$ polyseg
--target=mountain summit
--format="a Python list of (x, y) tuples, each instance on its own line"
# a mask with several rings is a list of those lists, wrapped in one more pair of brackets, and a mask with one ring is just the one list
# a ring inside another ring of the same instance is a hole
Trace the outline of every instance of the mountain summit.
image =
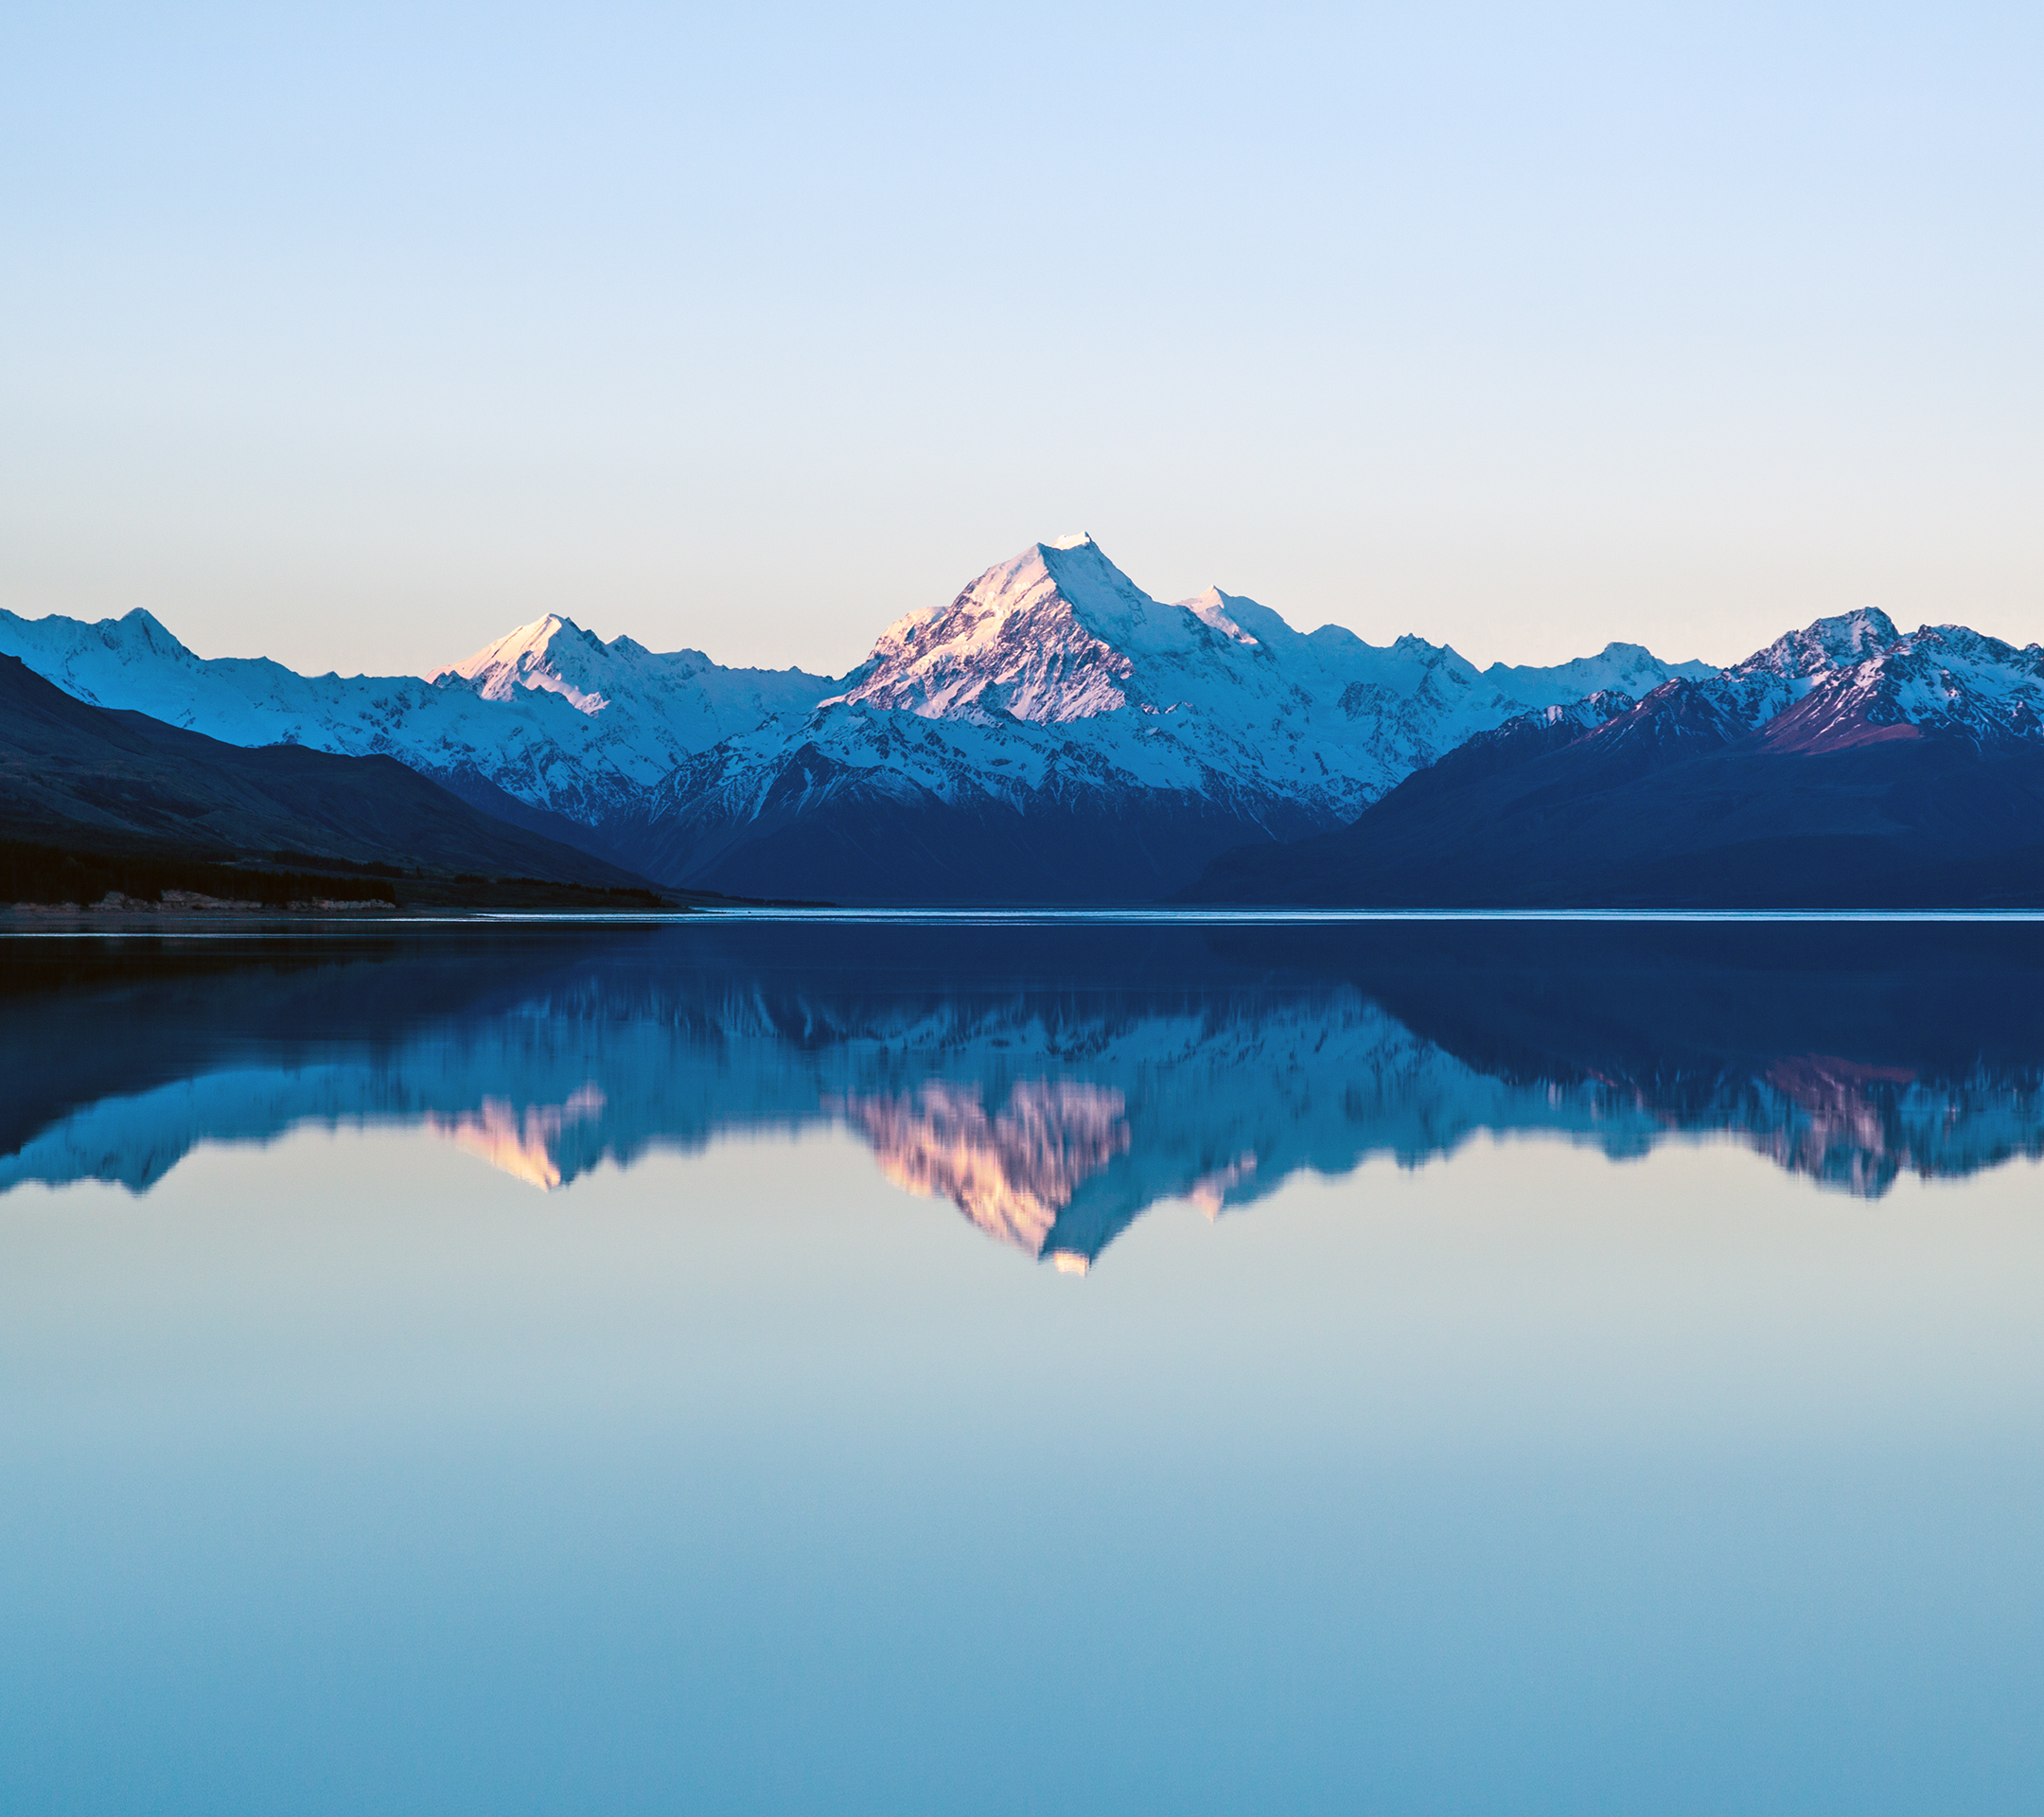
[(982, 721), (996, 716), (1054, 725), (1117, 711), (1128, 705), (1130, 684), (1142, 691), (1141, 658), (1185, 656), (1212, 637), (1211, 629), (1186, 608), (1162, 606), (1140, 590), (1084, 535), (1032, 546), (980, 575), (944, 608), (918, 609), (887, 627), (843, 697), (848, 701), (931, 717)]
[(465, 661), (435, 673), (430, 680), (456, 679), (471, 683), (480, 698), (501, 702), (515, 699), (517, 688), (555, 693), (582, 712), (595, 714), (610, 704), (606, 697), (578, 685), (577, 678), (588, 679), (591, 668), (606, 662), (608, 653), (601, 640), (562, 616), (551, 614), (504, 635)]

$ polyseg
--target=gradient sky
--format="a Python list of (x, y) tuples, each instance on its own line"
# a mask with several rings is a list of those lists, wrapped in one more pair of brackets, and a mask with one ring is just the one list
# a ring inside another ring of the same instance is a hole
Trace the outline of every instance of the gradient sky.
[(1333, 619), (1380, 643), (1410, 629), (1483, 660), (1553, 661), (1620, 637), (1724, 662), (1820, 613), (1876, 603), (1907, 624), (1957, 619), (2019, 641), (2044, 637), (2044, 11), (2033, 6), (1060, 7), (20, 7), (0, 17), (0, 606), (95, 617), (147, 606), (203, 654), (268, 654), (308, 670), (429, 670), (545, 611), (723, 660), (842, 670), (901, 611), (936, 602), (1030, 540), (1085, 527), (1139, 583), (1167, 599), (1219, 582), (1311, 626)]

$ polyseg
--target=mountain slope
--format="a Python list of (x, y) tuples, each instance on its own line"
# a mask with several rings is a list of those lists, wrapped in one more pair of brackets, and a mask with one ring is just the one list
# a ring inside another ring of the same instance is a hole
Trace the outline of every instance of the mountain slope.
[(804, 712), (837, 684), (802, 672), (724, 669), (695, 650), (655, 655), (625, 637), (607, 644), (567, 620), (551, 614), (432, 677), (305, 677), (265, 659), (199, 659), (146, 611), (92, 625), (57, 617), (30, 621), (0, 611), (0, 647), (79, 699), (132, 711), (238, 746), (294, 744), (343, 754), (392, 756), (496, 812), (505, 795), (524, 805), (551, 836), (579, 836), (602, 852), (604, 822), (695, 753), (783, 714)]
[(1477, 669), (1454, 651), (1407, 637), (1380, 649), (1333, 626), (1304, 635), (1255, 601), (1216, 591), (1175, 606), (1145, 594), (1084, 536), (1031, 546), (982, 574), (945, 606), (911, 611), (884, 630), (862, 665), (838, 683), (803, 673), (722, 670), (693, 650), (659, 656), (623, 637), (606, 644), (556, 616), (521, 628), (432, 679), (302, 678), (267, 662), (200, 661), (144, 613), (96, 626), (0, 616), (0, 644), (82, 699), (140, 710), (220, 738), (394, 755), (489, 812), (678, 886), (839, 899), (1071, 902), (1152, 899), (1182, 885), (1228, 845), (1298, 838), (1343, 823), (1413, 770), (1477, 731), (1602, 687), (1639, 693), (1700, 665), (1671, 666), (1629, 644), (1551, 669)]
[(1200, 901), (1341, 903), (1370, 906), (1802, 908), (2024, 906), (2044, 902), (2044, 649), (2018, 649), (1957, 626), (1926, 627), (1905, 638), (1878, 612), (1821, 621), (1709, 680), (1673, 679), (1621, 712), (1524, 719), (1471, 741), (1408, 780), (1347, 828), (1281, 852), (1227, 854), (1187, 894)]
[(87, 851), (223, 858), (268, 857), (281, 852), (352, 865), (374, 863), (607, 887), (633, 887), (643, 880), (573, 848), (530, 834), (485, 815), (391, 757), (341, 757), (287, 745), (249, 750), (132, 713), (112, 712), (79, 702), (10, 658), (0, 657), (0, 837)]
[(1257, 602), (1218, 591), (1172, 606), (1146, 595), (1084, 536), (1033, 546), (981, 574), (947, 606), (910, 613), (888, 628), (844, 688), (794, 727), (781, 722), (723, 743), (679, 767), (647, 800), (643, 822), (618, 831), (619, 846), (661, 880), (742, 893), (827, 894), (841, 900), (1072, 902), (1153, 900), (1190, 880), (1208, 857), (1234, 843), (1293, 840), (1342, 823), (1424, 761), (1534, 705), (1572, 699), (1600, 676), (1651, 686), (1675, 671), (1632, 645), (1552, 671), (1508, 671), (1509, 691), (1455, 654), (1409, 637), (1379, 649), (1334, 626), (1303, 636)]

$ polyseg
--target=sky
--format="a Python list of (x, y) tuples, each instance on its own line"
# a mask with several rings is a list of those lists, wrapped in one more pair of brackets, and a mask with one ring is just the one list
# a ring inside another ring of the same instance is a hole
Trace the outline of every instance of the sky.
[(1250, 593), (1303, 628), (1335, 621), (1380, 644), (1410, 630), (1480, 661), (1555, 662), (1622, 637), (1671, 658), (1732, 662), (1792, 626), (1862, 605), (2031, 642), (2044, 626), (2044, 8), (2010, 5), (802, 7), (463, 6), (24, 6), (0, 12), (0, 608), (96, 618), (147, 607), (203, 655), (268, 655), (308, 671), (428, 672), (544, 613), (726, 661), (842, 672), (903, 611), (938, 603), (1028, 542), (1084, 529), (1152, 594)]

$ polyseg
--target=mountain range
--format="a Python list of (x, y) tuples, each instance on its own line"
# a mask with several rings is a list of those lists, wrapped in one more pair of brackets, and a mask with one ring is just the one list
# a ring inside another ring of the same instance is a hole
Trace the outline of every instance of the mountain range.
[(1673, 679), (1637, 701), (1610, 691), (1480, 733), (1401, 783), (1345, 828), (1274, 851), (1225, 855), (1185, 895), (1207, 902), (1528, 908), (1887, 908), (2029, 907), (2044, 903), (2044, 655), (1948, 625), (1903, 634), (1878, 610), (1820, 621), (1715, 677)]
[(1152, 598), (1083, 535), (1035, 545), (982, 573), (950, 601), (898, 617), (848, 676), (721, 667), (696, 649), (661, 654), (550, 615), (426, 678), (304, 677), (266, 660), (199, 659), (145, 611), (96, 624), (0, 614), (0, 647), (74, 697), (241, 746), (297, 745), (344, 755), (393, 757), (487, 813), (669, 888), (855, 903), (1336, 903), (1379, 906), (1958, 906), (2044, 901), (2044, 656), (1952, 625), (1904, 634), (1877, 610), (1823, 619), (1723, 671), (1622, 644), (1552, 667), (1477, 666), (1410, 635), (1378, 647), (1335, 626), (1302, 634), (1268, 607), (1218, 589), (1172, 605)]
[(623, 636), (608, 643), (554, 615), (427, 678), (304, 677), (267, 660), (199, 659), (145, 611), (96, 624), (0, 614), (0, 647), (75, 697), (240, 745), (297, 744), (342, 754), (392, 756), (483, 808), (670, 887), (851, 901), (1149, 901), (1189, 885), (1220, 852), (1336, 829), (1410, 773), (1479, 732), (1603, 689), (1643, 694), (1671, 679), (1713, 673), (1625, 644), (1550, 668), (1476, 667), (1454, 651), (1409, 636), (1378, 647), (1335, 626), (1302, 635), (1268, 608), (1219, 590), (1172, 605), (1145, 594), (1085, 536), (1033, 545), (978, 576), (945, 606), (912, 610), (883, 630), (866, 662), (845, 677), (720, 667), (696, 650), (657, 654)]
[(484, 812), (389, 756), (343, 756), (285, 744), (245, 749), (135, 713), (87, 705), (35, 675), (15, 659), (0, 655), (0, 900), (87, 901), (156, 896), (166, 887), (218, 898), (289, 902), (291, 898), (390, 900), (401, 890), (397, 878), (428, 855), (438, 883), (410, 875), (401, 887), (408, 899), (444, 899), (455, 879), (501, 878), (597, 891), (633, 890), (643, 881), (603, 860)]

